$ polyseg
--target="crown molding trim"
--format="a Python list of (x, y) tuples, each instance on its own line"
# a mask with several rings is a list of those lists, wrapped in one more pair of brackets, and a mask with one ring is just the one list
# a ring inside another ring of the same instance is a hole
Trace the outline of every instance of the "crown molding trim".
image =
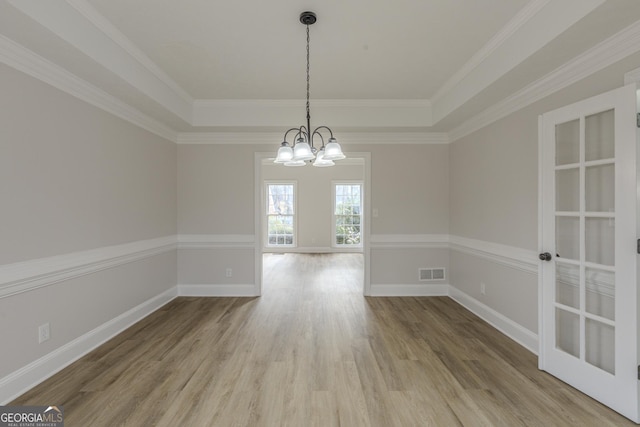
[(0, 62), (48, 84), (79, 99), (144, 129), (170, 141), (175, 142), (177, 138), (177, 133), (162, 123), (144, 114), (136, 109), (78, 77), (61, 67), (40, 56), (5, 36), (0, 35)]
[(123, 34), (96, 10), (90, 3), (85, 0), (65, 0), (86, 19), (129, 54), (133, 58), (141, 64), (158, 79), (179, 96), (183, 101), (189, 105), (193, 105), (194, 99), (163, 71), (146, 55)]
[(186, 122), (191, 122), (193, 101), (184, 90), (176, 89), (178, 85), (162, 72), (141, 52), (87, 2), (83, 0), (34, 2), (17, 0), (8, 0), (10, 4), (56, 35), (95, 62), (120, 78), (160, 105)]
[[(431, 101), (427, 99), (313, 99), (313, 106), (323, 108), (395, 108), (428, 109), (431, 107)], [(305, 107), (305, 99), (201, 99), (197, 99), (193, 101), (195, 109), (202, 108), (252, 108), (256, 107), (263, 108), (296, 108)]]
[[(176, 140), (179, 145), (239, 145), (243, 144), (258, 145), (276, 145), (282, 142), (283, 132), (187, 132), (178, 134)], [(450, 142), (448, 134), (431, 132), (399, 132), (395, 133), (387, 132), (341, 132), (336, 134), (341, 144), (423, 144), (446, 144)]]
[[(351, 100), (322, 99), (313, 101), (314, 119), (316, 123), (331, 123), (333, 128), (425, 128), (432, 125), (432, 116), (431, 101), (422, 99), (399, 100), (395, 99), (385, 100), (375, 99)], [(280, 127), (287, 128), (297, 124), (302, 115), (305, 101), (288, 99), (282, 100), (262, 100), (258, 99), (236, 100), (194, 100), (192, 126), (212, 126), (250, 128)]]
[(522, 9), (497, 33), (475, 54), (471, 58), (468, 62), (448, 79), (444, 84), (433, 96), (431, 100), (435, 103), (444, 96), (478, 67), (482, 62), (486, 60), (518, 30), (528, 22), (548, 4), (550, 0), (532, 0)]
[[(486, 109), (481, 113), (473, 117), (454, 129), (448, 135), (452, 143), (474, 132), (581, 80), (627, 57), (640, 51), (640, 21), (631, 25), (602, 42), (538, 80), (526, 86), (512, 95)], [(640, 71), (637, 76), (627, 73), (631, 78), (640, 77)]]
[(560, 34), (605, 2), (605, 0), (569, 0), (557, 1), (535, 0), (512, 20), (481, 52), (462, 68), (460, 74), (456, 73), (450, 82), (445, 83), (446, 90), (441, 90), (432, 98), (433, 114), (432, 118), (434, 125), (449, 115), (543, 47)]

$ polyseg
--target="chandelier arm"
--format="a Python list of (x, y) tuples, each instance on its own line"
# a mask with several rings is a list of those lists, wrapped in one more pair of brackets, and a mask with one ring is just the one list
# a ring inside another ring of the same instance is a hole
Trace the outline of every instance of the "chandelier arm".
[(318, 131), (321, 128), (316, 128), (318, 129), (315, 129), (312, 135), (312, 140), (314, 136), (317, 135), (319, 136), (322, 142), (320, 149), (324, 148), (325, 144), (325, 142), (322, 134)]
[(321, 133), (319, 132), (321, 129), (325, 129), (330, 133), (330, 137), (333, 138), (333, 134), (331, 129), (327, 126), (325, 126), (323, 125), (316, 128), (313, 133)]
[(298, 135), (297, 133), (297, 137), (299, 136), (306, 139), (308, 143), (312, 144), (311, 143), (310, 138), (310, 130), (306, 127), (303, 125), (298, 129), (299, 131)]
[[(287, 135), (292, 131), (296, 131), (299, 133), (295, 136), (297, 137), (298, 134), (300, 134), (300, 128), (292, 128), (288, 130), (287, 130), (284, 135), (283, 141), (286, 142), (287, 140)], [(295, 141), (294, 142), (295, 144)]]

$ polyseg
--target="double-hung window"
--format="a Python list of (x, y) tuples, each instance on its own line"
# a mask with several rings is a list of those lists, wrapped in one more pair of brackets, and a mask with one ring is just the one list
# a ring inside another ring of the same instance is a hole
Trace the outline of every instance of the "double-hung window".
[(295, 246), (296, 238), (295, 234), (296, 224), (295, 214), (296, 208), (296, 187), (295, 182), (280, 182), (276, 183), (266, 183), (266, 222), (267, 246), (274, 247), (291, 247)]
[(362, 206), (363, 202), (362, 193), (362, 182), (352, 183), (333, 183), (333, 245), (339, 247), (358, 247), (362, 246)]

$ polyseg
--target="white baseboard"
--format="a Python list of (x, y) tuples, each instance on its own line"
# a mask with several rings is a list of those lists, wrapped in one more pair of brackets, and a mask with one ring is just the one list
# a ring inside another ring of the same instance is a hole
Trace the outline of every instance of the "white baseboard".
[(203, 297), (248, 297), (259, 296), (255, 285), (251, 284), (239, 284), (235, 285), (215, 284), (182, 284), (178, 286), (178, 296)]
[(517, 323), (491, 308), (465, 293), (452, 286), (451, 285), (449, 296), (461, 305), (481, 318), (492, 326), (536, 355), (538, 354), (538, 335), (525, 328)]
[(33, 362), (5, 377), (0, 380), (0, 405), (5, 405), (11, 401), (61, 370), (126, 329), (160, 308), (172, 300), (177, 296), (177, 289), (173, 287), (92, 330)]
[(372, 284), (371, 287), (370, 296), (391, 297), (416, 296), (449, 296), (449, 284)]

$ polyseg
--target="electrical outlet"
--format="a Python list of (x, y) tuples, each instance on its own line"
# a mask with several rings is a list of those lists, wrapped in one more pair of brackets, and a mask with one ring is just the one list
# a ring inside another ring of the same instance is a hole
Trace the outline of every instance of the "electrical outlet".
[(480, 291), (482, 295), (485, 295), (486, 293), (486, 287), (485, 283), (481, 282), (480, 285)]
[(226, 277), (232, 277), (232, 270), (231, 268), (227, 268), (226, 271)]
[(38, 343), (42, 343), (50, 339), (50, 326), (49, 322), (39, 326), (38, 331)]

